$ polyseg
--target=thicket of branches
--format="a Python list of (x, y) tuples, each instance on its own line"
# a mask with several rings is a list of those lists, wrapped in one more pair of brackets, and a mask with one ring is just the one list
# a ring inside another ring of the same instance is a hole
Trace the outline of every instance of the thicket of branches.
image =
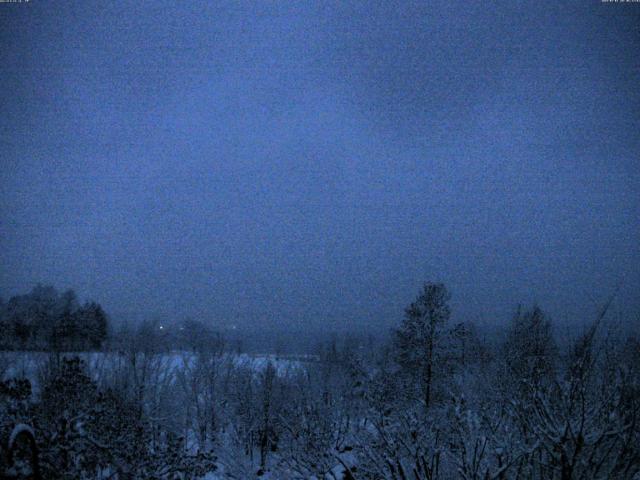
[[(371, 349), (347, 341), (323, 346), (314, 359), (304, 363), (270, 359), (248, 363), (228, 351), (223, 339), (200, 325), (188, 331), (200, 333), (184, 337), (181, 353), (166, 354), (153, 339), (158, 330), (146, 325), (128, 335), (115, 350), (84, 362), (53, 355), (41, 365), (40, 393), (31, 395), (29, 381), (16, 379), (1, 383), (2, 412), (1, 441), (14, 452), (3, 457), (5, 476), (32, 471), (35, 462), (42, 478), (196, 478), (206, 471), (215, 471), (221, 478), (244, 479), (268, 476), (279, 479), (389, 479), (396, 480), (477, 479), (636, 479), (640, 471), (640, 341), (633, 335), (616, 335), (606, 323), (606, 308), (573, 342), (557, 343), (550, 320), (539, 307), (518, 310), (499, 341), (485, 342), (471, 324), (450, 324), (449, 294), (442, 284), (426, 283), (385, 348)], [(21, 425), (29, 425), (38, 448), (37, 463), (31, 458), (28, 429), (15, 431)]]

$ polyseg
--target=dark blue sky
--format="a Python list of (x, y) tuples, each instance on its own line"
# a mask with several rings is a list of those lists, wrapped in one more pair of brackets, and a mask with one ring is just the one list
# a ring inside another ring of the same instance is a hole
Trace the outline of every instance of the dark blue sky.
[(538, 302), (558, 320), (583, 320), (623, 281), (616, 308), (636, 319), (640, 302), (640, 4), (606, 4), (595, 0), (524, 2), (288, 2), (32, 1), (20, 4), (0, 4), (1, 65), (0, 292), (4, 298), (28, 290), (38, 281), (76, 290), (82, 298), (96, 298), (115, 318), (192, 317), (264, 327), (279, 325), (299, 328), (385, 326), (396, 323), (424, 280), (442, 280), (450, 287), (455, 318), (503, 322), (520, 302)]

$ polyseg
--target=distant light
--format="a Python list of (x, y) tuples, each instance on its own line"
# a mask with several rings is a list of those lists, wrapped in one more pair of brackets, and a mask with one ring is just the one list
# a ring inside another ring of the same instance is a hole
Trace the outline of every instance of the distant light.
[(161, 330), (165, 329), (164, 328), (161, 324), (159, 328), (161, 329), (159, 330)]

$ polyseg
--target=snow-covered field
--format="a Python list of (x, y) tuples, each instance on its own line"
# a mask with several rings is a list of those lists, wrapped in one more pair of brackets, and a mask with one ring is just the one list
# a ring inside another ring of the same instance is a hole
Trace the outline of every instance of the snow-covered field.
[[(262, 372), (270, 363), (274, 366), (278, 376), (287, 376), (303, 371), (308, 363), (315, 360), (315, 356), (286, 356), (271, 354), (243, 354), (229, 353), (216, 357), (216, 361), (221, 365), (231, 363), (234, 367), (247, 368), (257, 373)], [(43, 352), (23, 352), (7, 351), (0, 353), (0, 380), (15, 377), (28, 378), (31, 382), (34, 393), (39, 393), (39, 381), (48, 363), (52, 359), (54, 354)], [(60, 354), (65, 357), (77, 356), (85, 362), (93, 379), (99, 381), (106, 371), (126, 361), (126, 355), (114, 352), (81, 352)], [(196, 360), (196, 356), (193, 352), (183, 351), (174, 351), (168, 353), (156, 354), (152, 356), (158, 368), (162, 368), (166, 375), (171, 375), (183, 369), (193, 366)]]

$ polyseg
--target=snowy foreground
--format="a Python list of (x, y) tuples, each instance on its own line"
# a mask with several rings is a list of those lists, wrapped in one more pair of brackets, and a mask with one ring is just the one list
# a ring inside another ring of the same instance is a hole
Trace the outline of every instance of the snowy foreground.
[[(167, 413), (174, 418), (164, 418), (172, 424), (180, 416), (185, 442), (182, 448), (186, 451), (197, 452), (205, 443), (209, 447), (215, 446), (221, 454), (219, 460), (226, 456), (232, 460), (213, 462), (211, 471), (202, 471), (192, 477), (205, 479), (242, 478), (247, 475), (265, 478), (303, 478), (288, 469), (275, 473), (266, 469), (268, 452), (275, 458), (275, 439), (271, 428), (255, 428), (261, 416), (264, 425), (266, 415), (264, 401), (270, 400), (273, 393), (263, 394), (256, 412), (249, 411), (249, 427), (255, 431), (250, 434), (248, 459), (237, 460), (231, 452), (240, 430), (231, 431), (224, 427), (216, 442), (202, 434), (202, 423), (215, 424), (214, 416), (222, 420), (226, 399), (213, 397), (234, 396), (230, 391), (213, 393), (225, 383), (237, 383), (241, 376), (248, 386), (258, 386), (267, 382), (273, 391), (273, 384), (307, 376), (311, 367), (315, 367), (319, 360), (317, 356), (286, 356), (270, 354), (242, 354), (220, 353), (211, 356), (185, 351), (176, 351), (162, 354), (126, 354), (114, 352), (89, 352), (54, 354), (43, 352), (0, 352), (0, 373), (4, 381), (9, 382), (15, 378), (28, 380), (31, 386), (30, 402), (35, 402), (48, 395), (46, 384), (54, 366), (78, 359), (89, 379), (97, 386), (127, 390), (127, 386), (118, 383), (133, 382), (133, 392), (142, 391), (141, 403), (154, 412), (163, 408), (169, 397), (175, 396), (180, 398), (169, 403), (174, 410)], [(353, 460), (352, 453), (335, 451), (336, 458), (329, 461), (334, 465), (324, 467), (324, 475), (317, 476), (309, 472), (302, 474), (307, 478), (344, 478), (345, 465)], [(6, 444), (12, 449), (20, 436), (26, 432), (37, 438), (38, 434), (29, 424), (17, 423), (11, 429)], [(75, 399), (62, 397), (54, 407), (57, 414), (65, 415), (67, 410), (75, 407)], [(97, 473), (96, 478), (110, 478), (114, 471), (109, 468)], [(239, 402), (256, 402), (249, 390)], [(10, 473), (21, 479), (18, 470), (11, 469)], [(178, 478), (193, 478), (182, 473), (178, 470)], [(216, 413), (214, 406), (220, 407)]]
[(640, 339), (600, 334), (598, 322), (570, 346), (558, 347), (548, 321), (538, 309), (517, 316), (498, 347), (483, 343), (468, 325), (426, 327), (405, 322), (391, 344), (375, 351), (327, 344), (316, 357), (293, 358), (270, 355), (237, 355), (219, 351), (148, 353), (137, 351), (58, 356), (39, 353), (0, 353), (0, 477), (58, 479), (183, 479), (448, 480), (585, 479), (640, 480)]

